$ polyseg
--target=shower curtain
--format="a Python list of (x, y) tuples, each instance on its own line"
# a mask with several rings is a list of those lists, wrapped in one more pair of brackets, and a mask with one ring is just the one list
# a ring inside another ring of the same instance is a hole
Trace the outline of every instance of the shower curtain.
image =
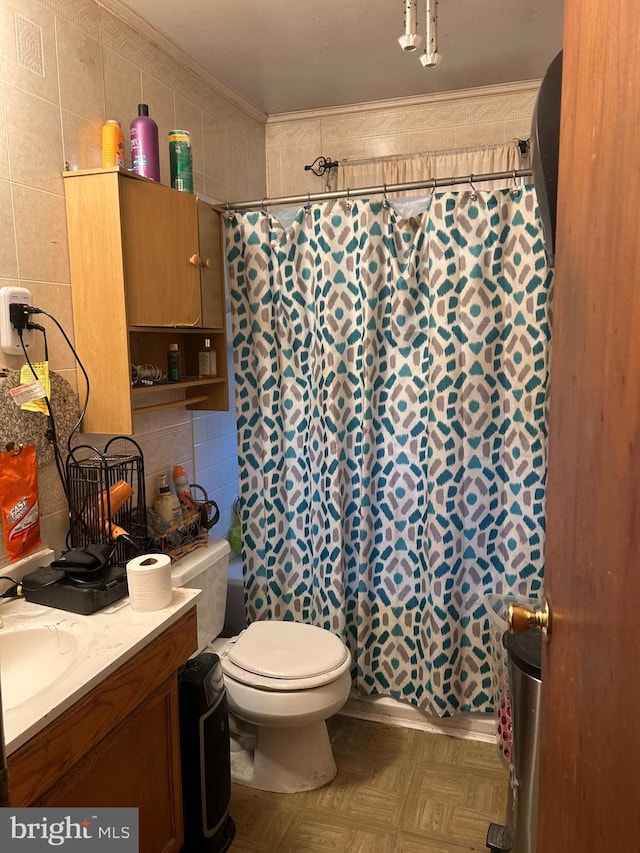
[(388, 694), (443, 717), (462, 710), (492, 710), (492, 675), (485, 593), (538, 596), (542, 585), (545, 506), (550, 273), (546, 265), (533, 188), (515, 190), (448, 192), (433, 196), (423, 213), (404, 219), (383, 201), (332, 201), (301, 208), (289, 228), (265, 211), (235, 214), (226, 231), (233, 319), (246, 605), (249, 619), (292, 619), (319, 625), (343, 638), (353, 654), (355, 686), (362, 694)]
[[(377, 186), (448, 177), (454, 175), (466, 175), (508, 171), (523, 168), (529, 165), (523, 158), (517, 138), (506, 143), (455, 149), (429, 151), (418, 154), (389, 155), (371, 158), (341, 160), (336, 171), (337, 188)], [(482, 183), (483, 189), (501, 189), (504, 185), (504, 181)], [(425, 193), (418, 189), (415, 193)]]

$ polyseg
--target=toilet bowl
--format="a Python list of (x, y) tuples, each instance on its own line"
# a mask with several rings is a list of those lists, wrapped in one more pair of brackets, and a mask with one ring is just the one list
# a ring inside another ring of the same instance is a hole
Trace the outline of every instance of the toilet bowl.
[(253, 623), (238, 635), (227, 640), (217, 639), (224, 626), (229, 545), (225, 540), (210, 537), (208, 546), (186, 556), (172, 567), (173, 585), (200, 588), (204, 594), (197, 602), (199, 651), (212, 650), (220, 655), (227, 694), (231, 740), (231, 772), (233, 781), (246, 786), (286, 793), (310, 790), (326, 784), (334, 778), (337, 772), (325, 721), (345, 704), (351, 688), (351, 656), (345, 644), (330, 632), (318, 627), (300, 623), (265, 620)]
[(351, 686), (351, 657), (343, 641), (322, 628), (295, 622), (266, 621), (254, 622), (219, 651), (230, 710), (236, 719), (230, 723), (232, 746), (232, 778), (239, 783), (269, 791), (294, 792), (315, 789), (331, 781), (337, 772), (325, 721), (345, 705)]

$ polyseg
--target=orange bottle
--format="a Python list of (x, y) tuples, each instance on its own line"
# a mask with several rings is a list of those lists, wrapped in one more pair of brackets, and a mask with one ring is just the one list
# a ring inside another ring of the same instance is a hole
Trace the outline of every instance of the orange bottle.
[(115, 120), (107, 120), (102, 129), (102, 168), (120, 167), (124, 167), (124, 135), (120, 123)]

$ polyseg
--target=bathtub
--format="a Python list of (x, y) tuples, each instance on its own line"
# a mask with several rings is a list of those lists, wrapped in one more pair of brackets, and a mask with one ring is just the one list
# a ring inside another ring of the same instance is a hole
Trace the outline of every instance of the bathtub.
[(223, 636), (228, 637), (236, 635), (247, 626), (245, 610), (242, 568), (243, 568), (241, 555), (232, 553), (229, 562), (228, 575), (227, 598)]

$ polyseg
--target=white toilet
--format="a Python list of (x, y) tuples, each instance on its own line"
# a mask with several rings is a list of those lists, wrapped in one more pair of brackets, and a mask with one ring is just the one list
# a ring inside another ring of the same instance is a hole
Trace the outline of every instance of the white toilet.
[(298, 792), (320, 787), (335, 777), (336, 769), (325, 721), (345, 704), (351, 688), (351, 658), (348, 649), (340, 639), (322, 628), (294, 622), (261, 621), (252, 624), (238, 636), (225, 641), (218, 638), (224, 623), (229, 546), (226, 540), (210, 537), (208, 546), (184, 557), (172, 567), (173, 585), (200, 588), (204, 593), (198, 603), (199, 652), (209, 648), (221, 656), (230, 715), (232, 780), (244, 785), (276, 792)]

